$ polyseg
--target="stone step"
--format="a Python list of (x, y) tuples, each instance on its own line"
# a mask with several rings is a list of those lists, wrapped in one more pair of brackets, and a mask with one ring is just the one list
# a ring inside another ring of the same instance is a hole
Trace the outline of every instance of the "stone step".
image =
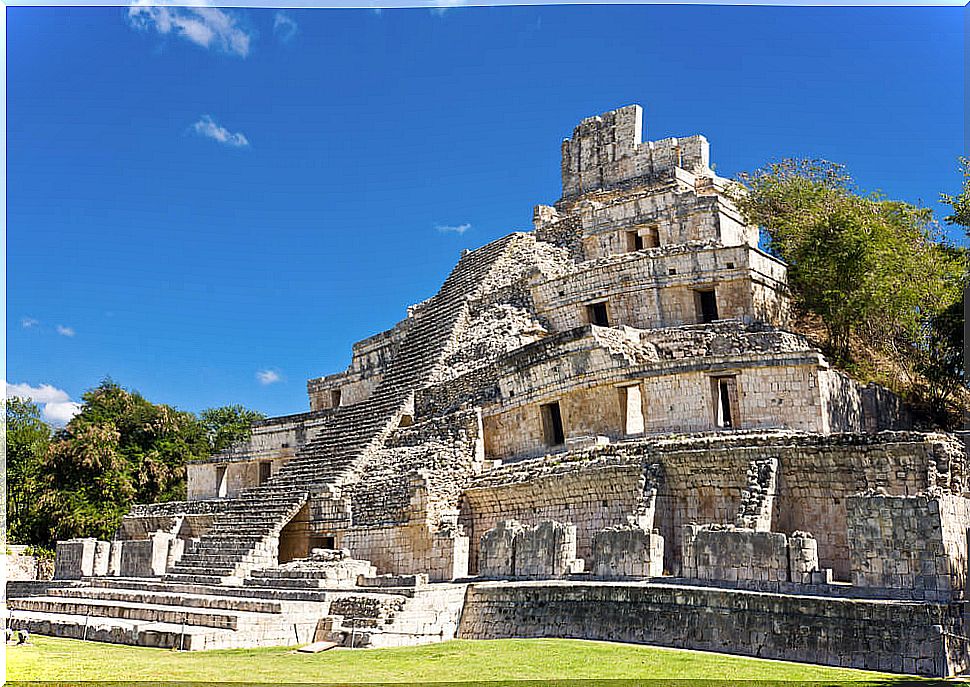
[(275, 601), (255, 598), (218, 596), (203, 594), (190, 594), (149, 590), (142, 590), (106, 587), (88, 587), (86, 588), (55, 588), (48, 591), (49, 597), (82, 598), (115, 601), (125, 601), (158, 605), (213, 609), (262, 613), (281, 613), (284, 607), (279, 601)]
[(146, 622), (106, 617), (81, 617), (69, 614), (11, 610), (11, 627), (18, 629), (24, 627), (37, 634), (131, 645), (190, 650), (202, 650), (294, 645), (312, 641), (319, 618), (284, 618), (274, 615), (266, 615), (266, 621), (245, 629), (237, 630), (158, 622)]
[(14, 610), (79, 616), (83, 618), (87, 616), (118, 618), (126, 620), (148, 622), (159, 622), (177, 624), (184, 622), (189, 625), (235, 630), (240, 623), (240, 612), (217, 609), (195, 610), (186, 607), (158, 605), (128, 601), (118, 601), (84, 598), (64, 598), (43, 596), (8, 600), (8, 607)]
[(321, 590), (293, 590), (254, 586), (245, 587), (156, 580), (149, 580), (142, 578), (88, 578), (87, 581), (94, 587), (105, 587), (146, 591), (159, 591), (177, 594), (194, 594), (227, 596), (305, 602), (325, 602), (329, 597)]
[(223, 577), (210, 575), (199, 575), (176, 573), (170, 573), (162, 577), (163, 581), (178, 582), (193, 584), (220, 585), (228, 585), (233, 586), (242, 584), (242, 578), (234, 576), (227, 576)]
[(89, 618), (85, 625), (85, 619), (69, 614), (33, 612), (15, 610), (10, 613), (10, 627), (17, 629), (24, 628), (35, 634), (120, 644), (171, 649), (199, 650), (209, 648), (227, 648), (234, 632), (230, 630), (187, 626), (167, 623), (148, 623), (115, 618)]

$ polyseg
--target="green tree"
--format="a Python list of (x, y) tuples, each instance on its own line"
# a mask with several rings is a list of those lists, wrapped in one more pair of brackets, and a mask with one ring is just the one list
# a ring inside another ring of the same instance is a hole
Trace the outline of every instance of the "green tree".
[(266, 418), (262, 413), (247, 409), (241, 405), (237, 404), (203, 410), (200, 414), (200, 420), (207, 437), (210, 452), (214, 454), (224, 451), (235, 443), (246, 440), (250, 437), (252, 423)]
[(824, 350), (840, 365), (852, 367), (865, 362), (859, 352), (866, 349), (881, 350), (907, 379), (895, 389), (918, 398), (945, 415), (961, 382), (953, 367), (954, 316), (966, 275), (966, 252), (941, 242), (939, 229), (929, 210), (873, 194), (859, 193), (843, 166), (820, 160), (786, 160), (738, 178), (742, 187), (734, 198), (747, 220), (762, 227), (767, 250), (786, 261), (793, 304), (797, 313), (817, 315), (825, 330)]
[(99, 386), (83, 395), (81, 411), (61, 430), (56, 433), (45, 456), (41, 472), (41, 493), (37, 504), (47, 524), (47, 541), (34, 542), (48, 546), (58, 539), (82, 536), (110, 537), (133, 504), (184, 499), (186, 462), (208, 456), (209, 447), (204, 428), (194, 415), (150, 402), (137, 393), (126, 390), (106, 379)]
[(962, 226), (970, 238), (970, 158), (959, 158), (964, 179), (961, 193), (955, 196), (947, 194), (941, 194), (941, 200), (952, 207), (954, 213), (945, 218), (948, 223)]
[(36, 525), (36, 501), (39, 490), (39, 479), (43, 459), (47, 452), (51, 434), (50, 427), (42, 421), (38, 407), (28, 399), (13, 397), (6, 401), (6, 428), (5, 432), (6, 446), (6, 483), (7, 533), (8, 541), (16, 543), (33, 543), (41, 534)]

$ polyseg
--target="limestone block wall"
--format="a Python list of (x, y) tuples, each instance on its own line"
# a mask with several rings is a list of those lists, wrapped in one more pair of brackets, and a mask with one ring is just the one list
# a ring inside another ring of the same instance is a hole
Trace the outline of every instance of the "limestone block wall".
[(593, 533), (591, 560), (587, 566), (593, 577), (603, 579), (638, 577), (658, 577), (663, 574), (664, 540), (658, 531), (651, 531), (633, 526), (607, 528)]
[(598, 530), (626, 524), (644, 506), (647, 466), (661, 465), (663, 480), (656, 492), (653, 525), (665, 539), (665, 570), (676, 574), (680, 569), (683, 526), (693, 523), (734, 523), (745, 498), (750, 498), (749, 468), (754, 464), (773, 462), (777, 465), (775, 492), (771, 501), (770, 529), (777, 532), (811, 531), (816, 538), (819, 567), (833, 569), (836, 580), (850, 581), (850, 558), (846, 501), (855, 494), (880, 487), (890, 494), (915, 495), (933, 487), (957, 494), (967, 491), (965, 457), (959, 441), (943, 435), (900, 432), (823, 436), (781, 432), (743, 432), (687, 438), (642, 439), (506, 464), (477, 476), (465, 491), (461, 520), (472, 540), (471, 570), (477, 570), (477, 538), (500, 521), (511, 518), (532, 526), (541, 520), (555, 520), (577, 525), (577, 557), (592, 559), (592, 535)]
[(431, 581), (445, 581), (468, 576), (470, 540), (459, 527), (433, 529), (424, 524), (409, 524), (402, 526), (353, 527), (340, 533), (338, 545), (349, 550), (355, 558), (370, 560), (379, 573), (402, 574), (427, 573)]
[(93, 575), (95, 553), (97, 544), (97, 540), (93, 538), (80, 538), (68, 540), (58, 541), (56, 546), (54, 579), (79, 579), (84, 576)]
[(345, 488), (350, 498), (353, 526), (400, 524), (411, 522), (433, 525), (456, 514), (461, 492), (470, 477), (480, 471), (484, 457), (484, 446), (481, 413), (477, 410), (464, 410), (396, 429), (390, 436), (382, 449), (374, 453), (363, 467), (361, 479)]
[(146, 540), (134, 540), (123, 542), (121, 546), (119, 575), (126, 577), (157, 577), (165, 574), (168, 568), (178, 562), (184, 550), (185, 541), (177, 538), (173, 535), (159, 532), (155, 534)]
[(216, 477), (218, 473), (217, 466), (226, 466), (230, 497), (249, 486), (254, 486), (258, 480), (258, 462), (271, 461), (273, 474), (286, 462), (294, 457), (296, 453), (304, 444), (315, 436), (333, 414), (328, 409), (266, 419), (253, 423), (249, 439), (203, 461), (192, 462), (187, 465), (187, 490), (189, 500), (217, 498), (218, 488)]
[(576, 557), (586, 559), (592, 557), (592, 540), (594, 532), (613, 526), (627, 525), (629, 516), (637, 514), (643, 502), (645, 485), (644, 468), (639, 461), (623, 457), (594, 458), (587, 460), (563, 456), (560, 463), (551, 460), (529, 461), (502, 467), (484, 474), (465, 490), (461, 521), (471, 540), (471, 572), (478, 571), (479, 540), (483, 534), (505, 520), (515, 520), (527, 526), (534, 526), (543, 521), (555, 521), (576, 525)]
[(818, 541), (818, 553), (821, 567), (832, 567), (836, 580), (851, 580), (851, 563), (847, 505), (851, 496), (882, 489), (888, 495), (915, 496), (934, 486), (957, 493), (965, 492), (964, 455), (958, 443), (944, 435), (887, 432), (875, 435), (854, 435), (834, 436), (829, 440), (789, 446), (779, 451), (765, 448), (765, 453), (777, 455), (780, 465), (773, 529), (788, 532), (796, 530), (811, 530)]
[(717, 429), (714, 377), (731, 376), (736, 380), (738, 402), (736, 428), (751, 429), (774, 429), (787, 428), (804, 431), (827, 433), (828, 429), (823, 420), (822, 398), (818, 386), (818, 361), (810, 357), (805, 359), (777, 360), (779, 364), (761, 367), (746, 366), (742, 362), (733, 367), (728, 363), (719, 369), (691, 371), (648, 377), (643, 380), (644, 420), (646, 433), (673, 432), (696, 433)]
[(702, 136), (642, 142), (642, 109), (635, 104), (597, 116), (584, 119), (574, 130), (571, 138), (562, 143), (562, 185), (564, 198), (594, 190), (612, 188), (638, 178), (653, 178), (672, 174), (675, 166), (697, 173), (709, 173), (709, 145)]
[[(611, 324), (643, 328), (675, 326), (700, 322), (697, 291), (714, 289), (718, 305), (718, 316), (722, 319), (760, 320), (780, 324), (786, 321), (787, 301), (784, 265), (749, 246), (731, 247), (698, 244), (686, 246), (673, 246), (608, 256), (598, 260), (583, 263), (568, 275), (539, 282), (532, 289), (537, 314), (555, 331), (563, 331), (589, 323), (587, 304), (605, 301)], [(587, 245), (584, 250), (588, 253), (593, 249)]]
[(936, 599), (965, 598), (967, 583), (967, 538), (970, 525), (970, 499), (959, 496), (915, 497), (901, 496), (861, 495), (849, 498), (847, 504), (852, 580), (856, 586), (910, 590), (915, 598)]
[(716, 193), (700, 196), (696, 191), (696, 177), (678, 170), (678, 176), (684, 175), (684, 179), (672, 179), (665, 185), (624, 194), (607, 203), (593, 202), (583, 204), (576, 210), (581, 220), (583, 256), (588, 260), (630, 252), (631, 248), (627, 232), (645, 232), (647, 239), (657, 239), (660, 247), (715, 241), (721, 245), (732, 246), (744, 244), (757, 247), (758, 237), (757, 228), (745, 226), (736, 209)]
[(941, 676), (963, 671), (968, 664), (967, 644), (942, 637), (941, 631), (964, 635), (961, 607), (957, 604), (919, 604), (826, 598), (696, 587), (688, 588), (664, 585), (603, 583), (483, 583), (474, 584), (468, 590), (458, 634), (459, 638), (484, 639), (515, 637), (566, 637), (647, 644), (902, 673)]
[(509, 578), (515, 576), (515, 539), (525, 529), (522, 524), (514, 520), (501, 520), (492, 528), (484, 532), (480, 539), (478, 557), (477, 573), (480, 577), (491, 578)]
[(225, 498), (233, 498), (245, 490), (258, 485), (260, 478), (260, 463), (270, 462), (270, 476), (274, 475), (291, 457), (293, 450), (288, 448), (289, 456), (272, 458), (260, 458), (249, 460), (238, 460), (231, 462), (200, 462), (187, 464), (187, 496), (189, 500), (209, 500), (221, 497), (219, 481), (221, 470), (225, 469)]
[(200, 500), (176, 502), (165, 502), (153, 504), (136, 504), (128, 514), (124, 516), (118, 530), (114, 534), (114, 540), (137, 540), (149, 538), (152, 533), (159, 531), (169, 532), (183, 539), (199, 538), (208, 530), (216, 516), (227, 508), (229, 500)]
[(490, 374), (467, 375), (422, 391), (415, 403), (420, 412), (434, 413), (436, 408), (483, 403), (486, 454), (492, 458), (520, 457), (555, 451), (544, 434), (541, 405), (558, 401), (566, 439), (594, 435), (620, 439), (640, 431), (627, 426), (622, 387), (640, 385), (644, 433), (701, 432), (719, 429), (716, 377), (732, 377), (737, 393), (732, 399), (734, 421), (731, 428), (785, 428), (824, 433), (829, 430), (817, 374), (827, 366), (823, 358), (795, 336), (778, 331), (749, 332), (736, 323), (725, 323), (712, 329), (694, 328), (649, 331), (592, 327), (585, 336), (580, 329), (526, 347)]
[(789, 557), (787, 536), (783, 533), (759, 531), (729, 527), (687, 525), (684, 529), (683, 545), (683, 577), (711, 580), (765, 582), (789, 582)]
[(525, 527), (514, 537), (514, 576), (519, 577), (527, 577), (540, 579), (561, 578), (572, 572), (582, 572), (581, 564), (576, 560), (576, 526), (553, 521), (543, 521), (532, 527)]

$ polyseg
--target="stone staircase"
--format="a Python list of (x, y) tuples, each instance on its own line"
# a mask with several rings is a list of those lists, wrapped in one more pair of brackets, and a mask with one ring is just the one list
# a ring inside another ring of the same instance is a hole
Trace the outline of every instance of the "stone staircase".
[(89, 578), (83, 587), (49, 588), (44, 595), (7, 599), (11, 628), (27, 628), (31, 633), (114, 643), (172, 649), (199, 650), (306, 644), (325, 639), (356, 648), (421, 644), (454, 638), (464, 599), (465, 585), (437, 584), (425, 587), (349, 590), (345, 588), (327, 589), (306, 585), (299, 588), (256, 586), (258, 580), (248, 579), (246, 587), (130, 578)]
[(178, 564), (163, 579), (172, 582), (239, 585), (251, 571), (276, 565), (280, 532), (308, 500), (311, 494), (332, 493), (357, 472), (368, 456), (378, 449), (398, 424), (402, 415), (412, 401), (414, 391), (431, 376), (453, 340), (467, 310), (468, 301), (496, 264), (508, 255), (510, 243), (527, 240), (522, 235), (511, 235), (463, 255), (437, 294), (421, 305), (395, 356), (388, 365), (382, 380), (371, 397), (359, 403), (338, 408), (316, 436), (303, 447), (298, 454), (264, 485), (244, 491), (215, 520), (211, 529), (197, 542), (187, 548)]
[(45, 595), (7, 599), (11, 627), (39, 634), (141, 646), (190, 650), (237, 648), (307, 643), (314, 640), (319, 622), (327, 616), (328, 605), (324, 594), (295, 596), (254, 593), (244, 596), (224, 593), (240, 588), (208, 585), (163, 583), (142, 579), (95, 579), (88, 580), (90, 586), (48, 589)]
[(383, 594), (353, 592), (336, 595), (329, 608), (329, 638), (343, 646), (354, 648), (374, 648), (431, 643), (455, 639), (465, 596), (466, 584), (438, 584), (420, 588), (385, 589)]

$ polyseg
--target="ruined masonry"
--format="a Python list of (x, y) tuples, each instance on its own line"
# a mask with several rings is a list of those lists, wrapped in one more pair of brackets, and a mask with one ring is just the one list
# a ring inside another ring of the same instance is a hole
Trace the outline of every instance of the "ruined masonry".
[(55, 582), (7, 588), (14, 623), (38, 632), (96, 640), (189, 649), (328, 641), (355, 647), (508, 636), (573, 637), (634, 642), (925, 675), (953, 675), (970, 666), (964, 617), (970, 508), (964, 447), (952, 435), (913, 431), (901, 402), (881, 387), (860, 385), (834, 367), (806, 340), (789, 329), (785, 265), (758, 248), (759, 229), (746, 224), (730, 199), (731, 183), (714, 174), (702, 135), (643, 142), (641, 107), (630, 106), (583, 120), (562, 145), (562, 198), (534, 209), (534, 228), (464, 253), (438, 293), (411, 308), (397, 326), (355, 344), (347, 370), (308, 381), (309, 412), (256, 422), (250, 440), (188, 469), (188, 502), (137, 506), (111, 541), (77, 540), (59, 543)]

